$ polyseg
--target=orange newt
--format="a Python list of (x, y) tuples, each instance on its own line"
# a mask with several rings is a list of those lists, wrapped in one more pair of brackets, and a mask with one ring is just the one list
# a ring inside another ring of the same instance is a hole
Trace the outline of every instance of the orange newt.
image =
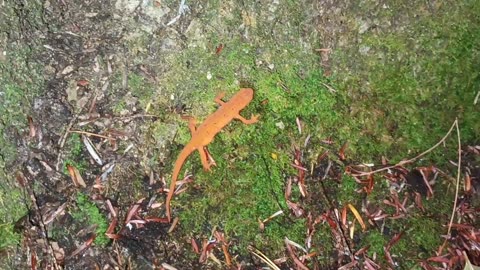
[(230, 123), (233, 119), (237, 119), (241, 121), (245, 124), (252, 124), (258, 121), (258, 115), (253, 115), (250, 119), (246, 119), (238, 113), (249, 104), (253, 98), (253, 90), (250, 88), (242, 88), (227, 102), (223, 102), (222, 99), (226, 94), (223, 92), (216, 96), (214, 101), (220, 105), (219, 109), (207, 117), (201, 125), (197, 127), (195, 118), (189, 118), (189, 128), (191, 132), (191, 140), (183, 149), (179, 155), (175, 163), (172, 176), (172, 179), (166, 201), (166, 214), (169, 221), (171, 220), (170, 202), (174, 194), (177, 178), (184, 163), (188, 156), (196, 150), (199, 152), (202, 164), (205, 170), (209, 171), (211, 164), (209, 163), (205, 147), (213, 140), (215, 135), (220, 132), (223, 127)]

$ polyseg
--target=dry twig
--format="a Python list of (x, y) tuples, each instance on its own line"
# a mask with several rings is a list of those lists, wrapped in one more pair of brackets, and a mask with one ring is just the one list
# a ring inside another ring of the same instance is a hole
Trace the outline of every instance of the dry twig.
[(407, 160), (403, 160), (394, 165), (388, 166), (383, 168), (368, 172), (353, 173), (352, 175), (356, 176), (360, 176), (369, 175), (384, 171), (407, 164), (412, 163), (420, 158), (424, 156), (432, 151), (440, 145), (445, 142), (445, 141), (453, 130), (455, 126), (456, 126), (458, 130), (458, 120), (456, 119), (449, 130), (441, 140), (433, 146), (420, 154), (412, 158)]

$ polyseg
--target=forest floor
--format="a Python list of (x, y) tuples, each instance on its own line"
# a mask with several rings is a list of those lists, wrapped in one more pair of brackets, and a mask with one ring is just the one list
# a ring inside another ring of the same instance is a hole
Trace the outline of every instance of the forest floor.
[[(458, 1), (360, 1), (266, 1), (130, 0), (88, 1), (58, 0), (32, 1), (14, 0), (1, 3), (0, 28), (0, 218), (0, 269), (263, 269), (476, 269), (480, 262), (480, 2), (472, 0)], [(249, 125), (233, 119), (208, 146), (209, 161), (217, 165), (204, 172), (198, 153), (193, 153), (183, 166), (172, 202), (172, 222), (167, 221), (164, 205), (177, 155), (191, 138), (186, 118), (193, 116), (200, 123), (220, 106), (213, 99), (223, 91), (227, 102), (240, 88), (254, 88), (254, 98), (240, 113), (246, 118), (260, 114), (259, 122)]]

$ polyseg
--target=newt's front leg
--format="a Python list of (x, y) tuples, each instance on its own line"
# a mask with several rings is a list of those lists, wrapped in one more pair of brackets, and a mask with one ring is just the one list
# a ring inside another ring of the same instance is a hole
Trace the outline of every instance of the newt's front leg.
[(215, 97), (214, 101), (221, 106), (222, 106), (226, 103), (221, 99), (225, 96), (225, 92), (221, 92)]
[(258, 122), (259, 115), (252, 115), (252, 116), (250, 119), (246, 119), (240, 115), (236, 115), (238, 116), (235, 116), (235, 118), (241, 121), (245, 124), (252, 124)]

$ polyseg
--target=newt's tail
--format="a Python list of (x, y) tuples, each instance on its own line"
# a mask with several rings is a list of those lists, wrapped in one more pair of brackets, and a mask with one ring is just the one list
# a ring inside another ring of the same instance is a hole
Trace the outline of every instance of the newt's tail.
[(171, 216), (170, 203), (173, 197), (175, 191), (176, 183), (178, 176), (183, 165), (185, 161), (188, 157), (195, 149), (192, 149), (187, 145), (181, 152), (178, 157), (175, 163), (172, 175), (172, 178), (168, 194), (166, 200), (166, 213), (169, 223), (171, 220)]

